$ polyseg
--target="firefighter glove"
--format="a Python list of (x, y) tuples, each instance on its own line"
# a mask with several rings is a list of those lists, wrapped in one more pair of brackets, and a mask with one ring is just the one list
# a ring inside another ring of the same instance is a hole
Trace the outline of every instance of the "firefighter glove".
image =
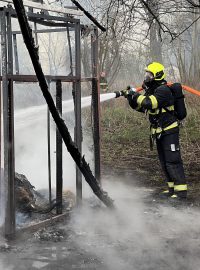
[(128, 87), (127, 85), (128, 95), (134, 95), (136, 93), (136, 89), (131, 85), (129, 85)]
[(129, 93), (130, 92), (126, 89), (127, 90), (121, 90), (121, 96), (124, 96), (126, 99), (127, 97)]

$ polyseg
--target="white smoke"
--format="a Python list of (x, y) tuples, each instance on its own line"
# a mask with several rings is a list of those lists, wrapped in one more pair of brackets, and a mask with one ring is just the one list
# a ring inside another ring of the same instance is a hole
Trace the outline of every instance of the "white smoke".
[(199, 238), (200, 214), (198, 210), (188, 208), (183, 205), (176, 208), (167, 203), (162, 204), (151, 197), (152, 190), (135, 186), (134, 175), (131, 180), (132, 184), (127, 184), (127, 177), (123, 176), (115, 176), (107, 175), (107, 182), (103, 184), (110, 196), (115, 199), (116, 211), (111, 211), (105, 208), (97, 209), (90, 208), (86, 205), (75, 213), (70, 221), (68, 228), (74, 230), (74, 240), (77, 246), (101, 262), (101, 266), (93, 269), (123, 270), (122, 269), (130, 270), (134, 269), (141, 270), (154, 270), (167, 269), (179, 270), (183, 269), (192, 270), (198, 270), (200, 263), (200, 257), (196, 254), (200, 251)]
[[(15, 139), (16, 171), (25, 174), (29, 181), (37, 188), (48, 188), (48, 173), (47, 138), (47, 105), (42, 105), (40, 106), (35, 106), (24, 109), (17, 110), (15, 114)], [(63, 143), (63, 179), (65, 188), (69, 188), (75, 192), (75, 163), (66, 149), (65, 145)], [(74, 114), (73, 116), (74, 105), (72, 99), (63, 102), (63, 112), (65, 121), (73, 140), (74, 122)], [(52, 175), (53, 187), (55, 187), (55, 170), (56, 156), (55, 141), (56, 137), (55, 132), (56, 128), (53, 120), (51, 120), (51, 149)], [(83, 153), (86, 157), (87, 163), (88, 161), (93, 169), (93, 154), (91, 150), (92, 140), (91, 135), (83, 134)], [(91, 105), (91, 96), (82, 98), (82, 109)], [(101, 94), (101, 101), (105, 101), (115, 97), (114, 93)]]

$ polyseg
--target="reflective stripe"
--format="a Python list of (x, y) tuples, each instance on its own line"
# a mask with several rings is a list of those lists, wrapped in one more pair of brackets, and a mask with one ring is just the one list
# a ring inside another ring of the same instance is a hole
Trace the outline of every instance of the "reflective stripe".
[[(152, 115), (155, 115), (160, 113), (160, 109), (155, 109), (155, 111), (153, 112), (150, 110), (148, 110), (148, 113)], [(167, 107), (165, 108), (170, 111), (174, 111), (174, 105)], [(163, 113), (167, 112), (163, 107), (161, 111)]]
[(141, 95), (137, 98), (137, 103), (140, 107), (142, 102), (145, 98), (145, 96)]
[(178, 126), (178, 122), (174, 122), (174, 123), (165, 128), (164, 127), (164, 131), (174, 128)]
[(169, 188), (173, 188), (174, 186), (174, 182), (168, 182), (168, 186)]
[(161, 193), (163, 194), (168, 194), (169, 192), (169, 190), (166, 190)]
[(165, 128), (162, 129), (161, 127), (155, 128), (151, 128), (151, 134), (160, 133), (163, 131), (164, 131), (174, 128), (178, 126), (178, 122), (174, 122), (174, 123)]
[(108, 85), (108, 83), (100, 83), (100, 85), (105, 86), (103, 85)]
[(154, 95), (150, 95), (149, 98), (151, 101), (152, 105), (152, 109), (156, 109), (158, 106), (158, 102), (155, 96)]
[(155, 128), (151, 128), (151, 133), (152, 135), (157, 133)]
[(141, 109), (141, 105), (138, 105), (135, 110), (137, 111)]
[(177, 191), (186, 191), (187, 189), (187, 184), (183, 184), (181, 185), (174, 185), (174, 190)]
[[(173, 105), (166, 107), (167, 110), (172, 111), (174, 110), (174, 105)], [(162, 112), (166, 112), (166, 110), (162, 108)]]
[(170, 197), (173, 198), (177, 198), (177, 196), (178, 195), (174, 194)]

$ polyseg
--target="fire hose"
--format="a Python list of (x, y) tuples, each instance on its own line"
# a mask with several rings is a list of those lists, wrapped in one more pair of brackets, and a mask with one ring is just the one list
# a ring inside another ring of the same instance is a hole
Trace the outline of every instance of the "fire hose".
[[(192, 88), (188, 86), (184, 85), (182, 85), (183, 90), (184, 90), (198, 96), (200, 96), (200, 91)], [(124, 96), (124, 91), (115, 91), (114, 93), (116, 94), (116, 98), (121, 97), (119, 96)], [(138, 87), (133, 91), (135, 92), (139, 92), (145, 89), (141, 88), (143, 87)], [(174, 83), (170, 82), (166, 84), (168, 85), (169, 86), (170, 86)], [(131, 87), (130, 90), (131, 92)]]

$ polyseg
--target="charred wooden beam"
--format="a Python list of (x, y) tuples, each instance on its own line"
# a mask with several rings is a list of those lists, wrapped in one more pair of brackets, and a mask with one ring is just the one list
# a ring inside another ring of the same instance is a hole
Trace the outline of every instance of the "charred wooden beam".
[(23, 4), (22, 0), (13, 0), (19, 23), (22, 33), (24, 41), (29, 52), (36, 75), (38, 79), (41, 90), (46, 101), (48, 105), (50, 111), (58, 129), (69, 152), (88, 183), (98, 198), (108, 207), (112, 208), (114, 207), (113, 200), (108, 196), (107, 192), (103, 191), (103, 190), (96, 179), (92, 173), (89, 165), (86, 161), (84, 157), (80, 153), (77, 147), (72, 140), (71, 136), (66, 125), (65, 125), (64, 121), (60, 116), (56, 108), (52, 97), (48, 89), (48, 87), (39, 59), (38, 51), (35, 45), (34, 40), (32, 35), (32, 31), (29, 25)]
[(91, 14), (87, 11), (75, 0), (71, 0), (78, 8), (79, 9), (84, 12), (85, 15), (98, 27), (101, 31), (106, 32), (106, 28), (101, 25)]
[(48, 226), (53, 226), (59, 222), (63, 222), (68, 218), (70, 217), (71, 211), (68, 211), (68, 212), (55, 216), (52, 217), (48, 219), (42, 221), (36, 222), (38, 223), (31, 224), (25, 227), (17, 229), (16, 232), (17, 237), (22, 238), (23, 238), (25, 234), (25, 237), (27, 237), (25, 233), (33, 233), (37, 231), (42, 228), (46, 228)]

